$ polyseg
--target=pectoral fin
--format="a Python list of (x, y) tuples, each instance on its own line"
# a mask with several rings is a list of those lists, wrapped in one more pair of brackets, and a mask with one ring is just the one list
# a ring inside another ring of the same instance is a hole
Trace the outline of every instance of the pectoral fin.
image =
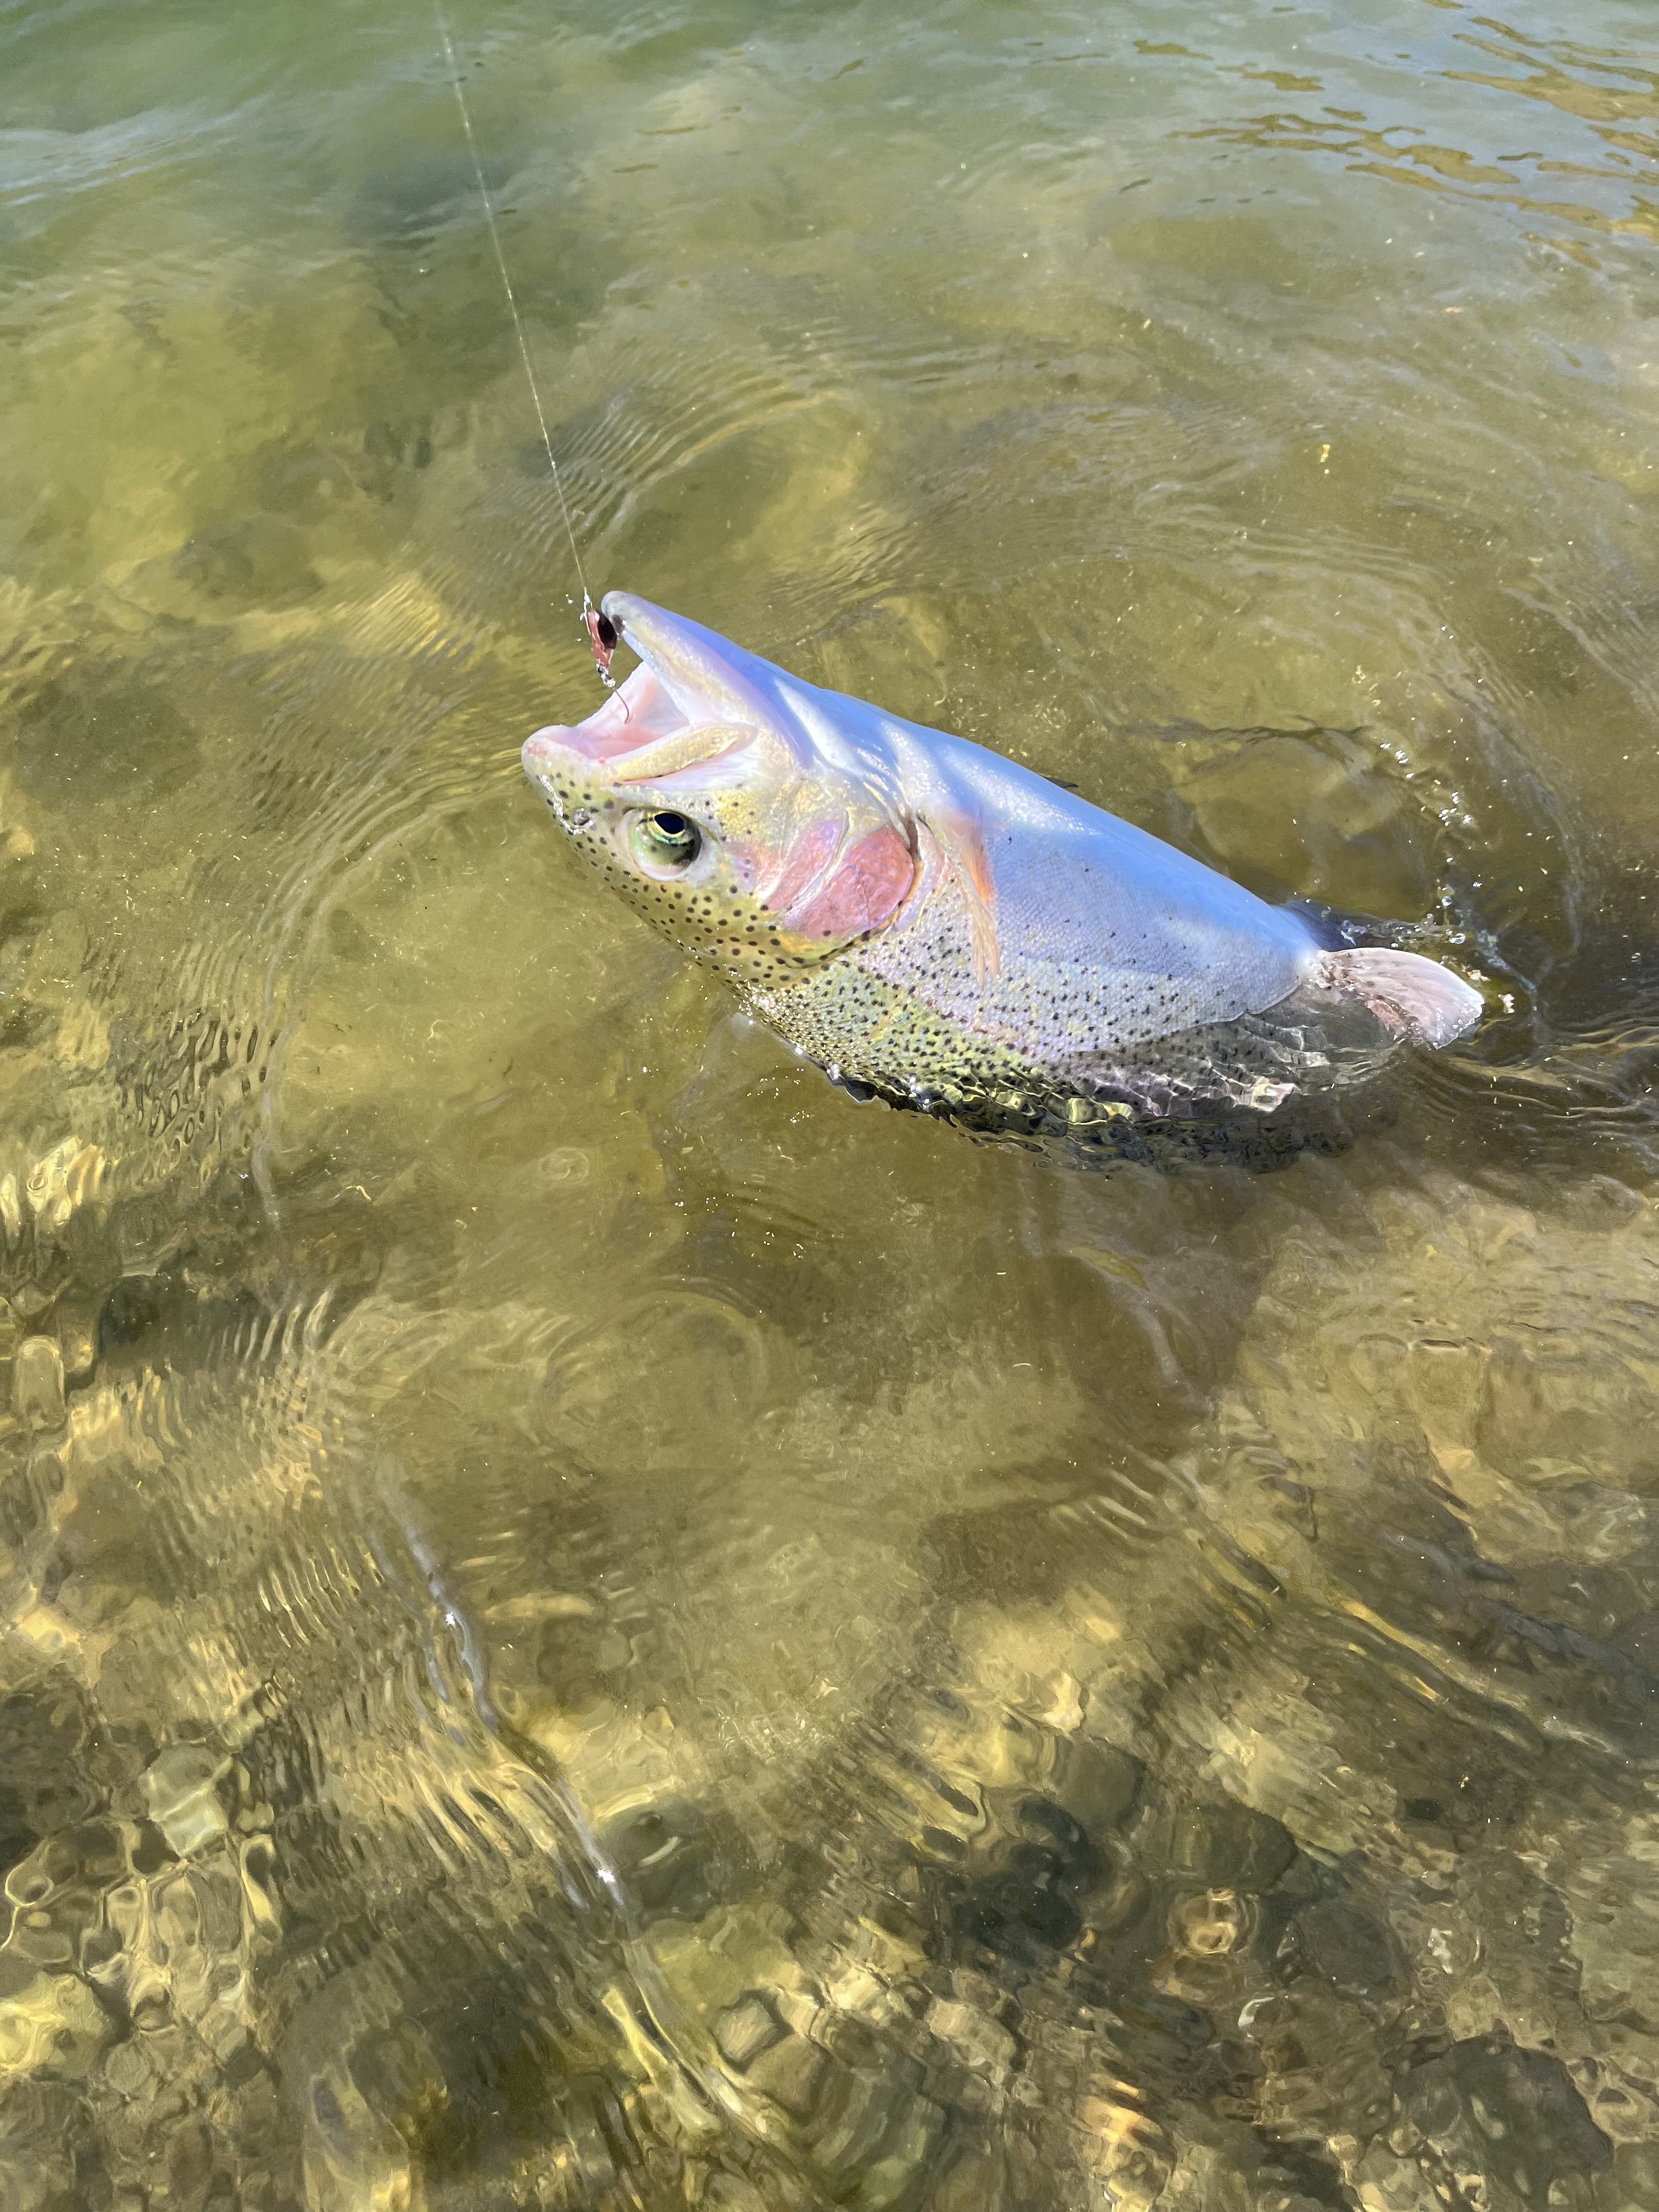
[(975, 980), (981, 984), (1001, 970), (1001, 954), (996, 918), (996, 885), (984, 839), (976, 823), (957, 810), (933, 806), (928, 812), (927, 825), (960, 890), (967, 913)]

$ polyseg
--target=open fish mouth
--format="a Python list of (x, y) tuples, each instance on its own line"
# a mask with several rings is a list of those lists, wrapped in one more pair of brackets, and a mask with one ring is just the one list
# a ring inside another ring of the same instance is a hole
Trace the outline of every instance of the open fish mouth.
[(751, 738), (776, 720), (732, 658), (735, 650), (700, 626), (653, 606), (632, 593), (612, 592), (601, 603), (605, 617), (640, 663), (592, 714), (573, 726), (550, 725), (531, 735), (522, 748), (523, 766), (533, 778), (570, 766), (571, 757), (605, 770), (605, 782), (660, 782), (665, 776), (706, 765)]
[(629, 754), (696, 726), (704, 717), (697, 713), (696, 702), (688, 714), (649, 662), (642, 660), (593, 713), (574, 726), (550, 725), (534, 733), (522, 746), (524, 765), (531, 774), (554, 764), (558, 756), (574, 754), (592, 764), (616, 763)]

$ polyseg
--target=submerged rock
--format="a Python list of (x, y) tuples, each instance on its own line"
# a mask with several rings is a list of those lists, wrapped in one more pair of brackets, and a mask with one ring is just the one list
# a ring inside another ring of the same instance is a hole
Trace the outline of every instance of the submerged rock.
[(1405, 2110), (1450, 2173), (1474, 2171), (1489, 2177), (1496, 2202), (1542, 2209), (1557, 2202), (1555, 2185), (1568, 2177), (1586, 2177), (1605, 2170), (1612, 2162), (1612, 2145), (1594, 2123), (1560, 2060), (1549, 2053), (1522, 2048), (1494, 2038), (1458, 2043), (1444, 2057), (1430, 2061), (1407, 2075), (1400, 2090)]

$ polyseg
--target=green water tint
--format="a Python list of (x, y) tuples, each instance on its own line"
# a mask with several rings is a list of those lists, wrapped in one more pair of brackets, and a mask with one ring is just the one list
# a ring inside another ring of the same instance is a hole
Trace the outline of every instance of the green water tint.
[(1429, 926), (1508, 999), (1473, 1046), (1413, 1066), (1346, 1146), (1257, 1176), (1224, 1164), (1093, 1175), (840, 1097), (578, 873), (519, 774), (522, 736), (598, 702), (559, 519), (430, 22), (420, 11), (17, 9), (0, 17), (0, 663), (5, 1402), (0, 1668), (0, 2202), (9, 2207), (971, 2207), (1659, 2206), (1654, 1144), (1658, 98), (1649, 10), (1607, 3), (1510, 17), (1385, 1), (1319, 9), (466, 11), (454, 28), (591, 578), (677, 606), (805, 674), (997, 745), (1263, 889)]

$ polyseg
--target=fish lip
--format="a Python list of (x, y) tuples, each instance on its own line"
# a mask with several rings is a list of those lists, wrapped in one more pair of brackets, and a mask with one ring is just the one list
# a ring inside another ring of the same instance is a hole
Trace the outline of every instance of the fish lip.
[(534, 732), (523, 742), (520, 752), (521, 764), (526, 775), (538, 783), (545, 782), (555, 775), (562, 764), (568, 764), (572, 757), (572, 749), (560, 741), (568, 734), (561, 726), (549, 726)]

